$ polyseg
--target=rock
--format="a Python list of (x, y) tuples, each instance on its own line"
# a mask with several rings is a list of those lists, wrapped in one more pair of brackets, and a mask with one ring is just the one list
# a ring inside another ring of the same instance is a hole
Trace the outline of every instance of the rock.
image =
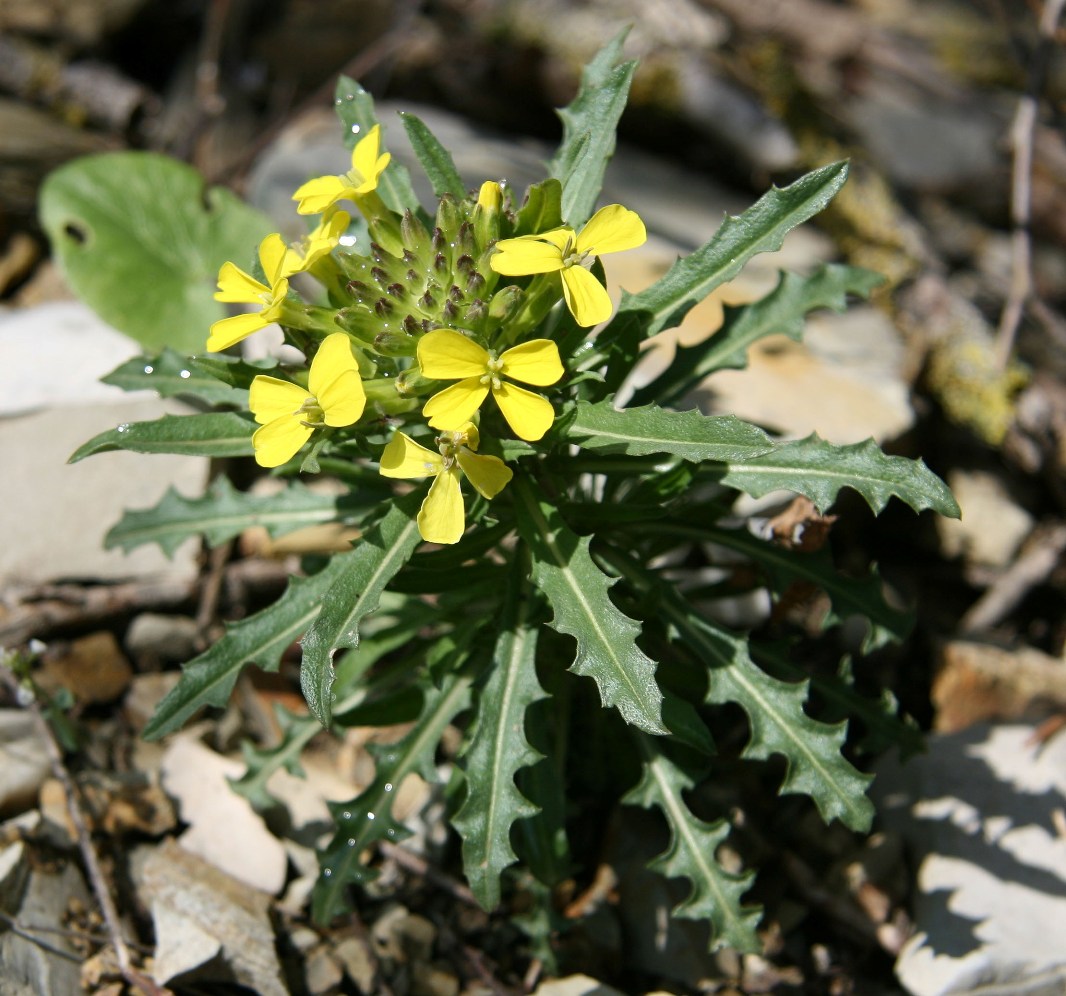
[(46, 651), (36, 677), (42, 688), (52, 693), (62, 688), (70, 692), (76, 702), (83, 705), (107, 703), (119, 698), (128, 688), (132, 678), (132, 669), (111, 631), (102, 631), (74, 640), (68, 644), (52, 643)]
[(154, 670), (168, 664), (183, 663), (195, 656), (198, 651), (200, 635), (195, 619), (182, 615), (146, 612), (134, 617), (125, 634), (124, 644), (128, 652), (143, 670)]
[(339, 942), (334, 949), (334, 954), (341, 962), (348, 977), (362, 993), (369, 995), (373, 992), (376, 975), (376, 964), (369, 942), (359, 937), (349, 937)]
[(123, 703), (123, 711), (126, 719), (135, 731), (140, 731), (147, 724), (161, 700), (175, 687), (181, 676), (179, 671), (169, 671), (135, 675)]
[(179, 838), (180, 846), (236, 879), (268, 894), (277, 894), (285, 884), (287, 861), (284, 846), (267, 828), (264, 822), (247, 801), (233, 790), (227, 779), (240, 777), (245, 767), (241, 762), (223, 757), (189, 736), (180, 736), (171, 744), (163, 758), (161, 774), (163, 787), (178, 803), (182, 820), (190, 826)]
[(874, 784), (874, 796), (885, 827), (900, 834), (919, 862), (914, 907), (915, 933), (905, 945), (895, 965), (900, 983), (915, 996), (974, 993), (1051, 994), (1066, 990), (1066, 953), (1062, 932), (1066, 919), (1066, 839), (1059, 829), (1066, 800), (1066, 737), (1058, 736), (1041, 745), (1034, 743), (1031, 726), (978, 726), (956, 733), (931, 736), (926, 754), (903, 765), (885, 764)]
[(143, 847), (134, 852), (130, 869), (139, 898), (151, 912), (156, 942), (152, 977), (161, 985), (171, 985), (175, 980), (237, 983), (263, 996), (284, 996), (288, 992), (275, 949), (275, 939), (270, 920), (270, 896), (241, 882), (194, 855), (170, 839), (158, 847)]
[(936, 518), (936, 525), (941, 541), (941, 550), (945, 558), (964, 557), (969, 564), (1001, 568), (1007, 567), (1034, 525), (1034, 517), (1011, 496), (1008, 486), (1001, 476), (990, 472), (955, 468), (948, 473), (947, 482), (963, 511), (960, 519)]
[(141, 547), (128, 554), (103, 550), (103, 535), (126, 507), (139, 508), (154, 505), (171, 483), (185, 494), (198, 492), (206, 478), (207, 460), (199, 457), (112, 452), (100, 454), (72, 466), (66, 463), (71, 454), (94, 435), (123, 423), (156, 419), (166, 413), (190, 410), (177, 402), (155, 398), (149, 393), (126, 394), (119, 389), (98, 383), (99, 378), (140, 351), (134, 342), (102, 323), (89, 308), (77, 302), (58, 302), (0, 313), (0, 337), (6, 360), (0, 367), (0, 416), (0, 456), (10, 479), (32, 482), (32, 487), (10, 489), (5, 498), (5, 522), (19, 524), (18, 530), (8, 528), (0, 545), (0, 584), (29, 585), (68, 578), (117, 578), (154, 573), (183, 578), (195, 576), (195, 541), (186, 544), (169, 561), (156, 546)]
[(343, 974), (342, 968), (327, 947), (321, 946), (309, 954), (305, 967), (305, 979), (308, 993), (314, 996), (320, 996), (335, 989), (342, 982)]
[(532, 996), (624, 996), (619, 991), (584, 974), (576, 974), (544, 982), (540, 984), (534, 992)]
[(34, 805), (39, 789), (50, 773), (50, 766), (47, 742), (38, 731), (32, 715), (21, 710), (0, 709), (0, 815), (6, 816), (22, 812)]

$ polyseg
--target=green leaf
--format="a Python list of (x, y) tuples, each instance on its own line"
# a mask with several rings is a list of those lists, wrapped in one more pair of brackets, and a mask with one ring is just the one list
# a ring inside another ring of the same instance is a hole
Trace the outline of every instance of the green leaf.
[(168, 346), (189, 354), (203, 350), (211, 324), (227, 315), (227, 307), (213, 298), (219, 268), (230, 259), (245, 267), (262, 239), (275, 228), (269, 218), (244, 204), (229, 191), (216, 187), (205, 189), (203, 178), (188, 165), (156, 153), (124, 151), (82, 157), (60, 167), (47, 177), (40, 191), (40, 220), (52, 246), (54, 257), (73, 290), (106, 322), (152, 351)]
[(317, 923), (325, 925), (350, 908), (346, 894), (349, 885), (371, 881), (376, 873), (361, 864), (361, 854), (368, 847), (380, 840), (399, 841), (410, 833), (394, 819), (391, 808), (399, 786), (408, 774), (415, 772), (430, 782), (436, 782), (435, 758), (437, 746), (445, 729), (458, 713), (469, 706), (472, 678), (452, 668), (438, 689), (428, 681), (423, 684), (424, 697), (422, 711), (408, 734), (395, 744), (368, 746), (375, 759), (375, 779), (367, 789), (348, 802), (329, 804), (338, 829), (329, 844), (319, 856), (321, 872), (312, 897), (313, 916)]
[(413, 149), (431, 183), (435, 195), (439, 198), (449, 193), (458, 200), (464, 199), (467, 191), (451, 155), (419, 118), (410, 112), (401, 112), (400, 116)]
[(167, 348), (156, 356), (140, 356), (127, 361), (102, 378), (102, 382), (128, 391), (153, 390), (163, 397), (178, 396), (196, 398), (210, 405), (230, 405), (242, 410), (247, 410), (248, 391), (220, 381), (216, 376), (206, 373), (196, 359)]
[(710, 951), (727, 945), (741, 952), (758, 952), (763, 949), (756, 932), (761, 915), (761, 907), (744, 905), (741, 898), (752, 884), (753, 873), (736, 874), (726, 871), (716, 860), (716, 851), (729, 834), (729, 825), (723, 818), (709, 824), (693, 815), (685, 802), (683, 793), (694, 785), (694, 780), (664, 753), (662, 742), (646, 737), (639, 737), (644, 760), (640, 782), (624, 797), (623, 802), (648, 808), (656, 806), (664, 813), (671, 835), (668, 849), (648, 864), (649, 868), (667, 877), (687, 879), (691, 885), (690, 894), (672, 910), (674, 916), (708, 922), (711, 928)]
[(345, 568), (326, 594), (320, 614), (302, 640), (301, 687), (311, 711), (325, 727), (329, 725), (332, 711), (333, 655), (340, 648), (358, 647), (360, 621), (378, 607), (380, 597), (387, 584), (406, 563), (421, 541), (415, 517), (422, 498), (421, 492), (412, 492), (393, 503), (382, 520), (363, 536), (345, 564)]
[(633, 60), (618, 64), (628, 27), (602, 49), (583, 70), (581, 82), (577, 95), (568, 107), (557, 112), (563, 124), (563, 137), (560, 147), (549, 165), (550, 174), (562, 182), (562, 216), (570, 227), (579, 228), (592, 214), (601, 190), (606, 167), (615, 150), (617, 124), (626, 105), (630, 86), (637, 62)]
[(243, 666), (254, 662), (266, 671), (277, 670), (283, 653), (308, 629), (321, 610), (323, 599), (331, 586), (347, 569), (347, 561), (354, 553), (335, 554), (321, 571), (308, 577), (294, 577), (283, 595), (272, 605), (249, 617), (228, 625), (226, 632), (211, 648), (185, 665), (179, 682), (161, 701), (143, 734), (148, 739), (156, 739), (177, 729), (203, 706), (225, 706)]
[(764, 431), (733, 416), (705, 416), (697, 411), (677, 412), (651, 405), (617, 411), (608, 399), (595, 404), (579, 401), (574, 418), (566, 424), (566, 436), (585, 450), (639, 456), (658, 453), (671, 454), (693, 462), (749, 459), (772, 450), (775, 444)]
[(513, 822), (532, 816), (538, 811), (520, 792), (514, 779), (518, 770), (530, 766), (543, 756), (528, 743), (524, 727), (526, 708), (546, 696), (536, 676), (536, 651), (539, 626), (528, 618), (533, 604), (525, 576), (525, 565), (518, 562), (522, 570), (513, 572), (511, 586), (499, 624), (499, 633), (488, 677), (478, 696), (476, 729), (462, 762), (467, 788), (465, 801), (451, 822), (463, 840), (462, 854), (465, 873), (473, 893), (485, 910), (492, 910), (500, 903), (500, 874), (518, 859), (509, 840)]
[(848, 170), (847, 162), (837, 162), (812, 171), (785, 188), (773, 187), (740, 216), (727, 216), (713, 237), (699, 249), (675, 263), (663, 277), (650, 287), (636, 294), (624, 292), (617, 313), (596, 339), (612, 348), (611, 364), (606, 381), (608, 390), (615, 390), (631, 369), (625, 357), (634, 355), (639, 343), (665, 329), (679, 325), (688, 311), (721, 285), (735, 276), (754, 254), (779, 250), (786, 234), (822, 210), (844, 183)]
[(528, 190), (525, 201), (517, 213), (515, 222), (514, 235), (537, 234), (559, 227), (563, 224), (561, 209), (562, 187), (557, 179), (551, 178), (540, 183), (531, 185)]
[(127, 510), (120, 521), (108, 533), (104, 541), (105, 548), (121, 547), (125, 552), (147, 543), (158, 543), (166, 555), (171, 557), (179, 545), (191, 536), (203, 535), (210, 546), (217, 546), (252, 526), (263, 526), (272, 538), (311, 525), (343, 520), (383, 495), (360, 495), (358, 504), (353, 501), (354, 496), (323, 495), (312, 492), (298, 481), (293, 481), (281, 492), (269, 495), (257, 495), (237, 491), (224, 475), (213, 480), (207, 493), (200, 498), (185, 498), (171, 486), (156, 506), (143, 510)]
[(124, 450), (142, 453), (170, 453), (214, 457), (250, 456), (253, 452), (251, 438), (257, 426), (250, 417), (232, 412), (183, 415), (166, 415), (155, 421), (122, 424), (113, 429), (102, 432), (77, 449), (67, 462), (74, 463), (94, 454), (116, 450)]
[(753, 343), (771, 334), (783, 334), (797, 341), (801, 340), (805, 327), (805, 315), (810, 311), (821, 308), (844, 311), (849, 293), (864, 297), (884, 279), (872, 271), (829, 263), (808, 277), (782, 272), (776, 289), (760, 300), (738, 307), (725, 307), (722, 326), (705, 341), (687, 347), (679, 346), (671, 364), (658, 379), (635, 392), (630, 404), (637, 405), (651, 401), (666, 405), (673, 404), (710, 374), (721, 369), (738, 369), (747, 366), (747, 352)]
[(808, 497), (820, 512), (828, 510), (842, 487), (851, 487), (863, 497), (875, 513), (880, 513), (893, 494), (917, 512), (930, 508), (945, 516), (959, 518), (960, 510), (948, 487), (922, 461), (884, 454), (872, 439), (853, 444), (834, 445), (812, 434), (804, 439), (778, 444), (772, 451), (743, 462), (733, 461), (726, 465), (719, 479), (722, 483), (757, 498), (776, 490), (788, 490)]
[(765, 541), (745, 530), (721, 528), (713, 525), (702, 525), (699, 530), (692, 530), (693, 538), (700, 541), (716, 543), (748, 556), (760, 568), (766, 571), (775, 590), (780, 593), (795, 583), (812, 584), (829, 595), (831, 610), (822, 622), (824, 628), (856, 615), (863, 617), (870, 624), (863, 648), (867, 652), (891, 641), (899, 642), (909, 633), (913, 625), (913, 615), (890, 606), (885, 599), (882, 582), (874, 571), (864, 577), (845, 576), (837, 570), (828, 549), (811, 552), (796, 551)]
[[(373, 98), (358, 82), (342, 74), (338, 79), (335, 94), (335, 110), (343, 126), (345, 144), (349, 149), (353, 148), (357, 141), (380, 122), (376, 116)], [(394, 156), (379, 179), (377, 191), (387, 206), (399, 214), (408, 209), (417, 213), (421, 207), (412, 185), (408, 171)], [(383, 136), (382, 147), (387, 149), (387, 142)]]
[(554, 609), (553, 629), (576, 638), (577, 656), (569, 670), (595, 679), (604, 705), (617, 708), (624, 720), (652, 734), (668, 733), (661, 719), (662, 696), (655, 679), (655, 664), (635, 644), (641, 627), (618, 610), (607, 595), (615, 580), (606, 576), (594, 563), (589, 553), (590, 537), (579, 537), (569, 530), (553, 506), (537, 500), (523, 480), (515, 479), (511, 486), (519, 500), (519, 531), (533, 554), (532, 578)]

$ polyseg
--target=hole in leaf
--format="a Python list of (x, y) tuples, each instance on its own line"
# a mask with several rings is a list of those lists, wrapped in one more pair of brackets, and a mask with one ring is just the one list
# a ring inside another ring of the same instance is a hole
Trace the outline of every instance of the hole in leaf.
[(71, 242), (79, 246), (84, 246), (88, 244), (90, 237), (88, 230), (84, 225), (74, 221), (67, 221), (63, 227), (63, 233)]

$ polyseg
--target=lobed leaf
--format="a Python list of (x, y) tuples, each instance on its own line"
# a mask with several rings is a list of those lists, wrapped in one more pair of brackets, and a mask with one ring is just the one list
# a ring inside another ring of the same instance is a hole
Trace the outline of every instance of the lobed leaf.
[(298, 481), (292, 481), (278, 494), (258, 495), (237, 491), (224, 475), (214, 479), (205, 495), (198, 498), (185, 498), (171, 486), (156, 506), (142, 510), (127, 510), (119, 522), (104, 537), (105, 548), (121, 547), (125, 551), (150, 543), (157, 543), (167, 556), (172, 556), (177, 547), (191, 536), (204, 536), (209, 546), (216, 546), (254, 526), (262, 526), (273, 538), (313, 524), (343, 521), (381, 495), (361, 495), (357, 503), (352, 496), (325, 495), (312, 492)]
[(141, 151), (118, 151), (78, 158), (54, 170), (44, 181), (40, 195), (40, 218), (59, 267), (75, 293), (109, 324), (152, 351), (168, 346), (186, 354), (203, 350), (209, 325), (227, 315), (227, 307), (213, 298), (219, 268), (230, 259), (244, 267), (263, 238), (273, 230), (273, 221), (221, 187), (205, 187), (203, 178), (193, 167), (167, 156)]
[(579, 228), (592, 214), (601, 191), (606, 167), (615, 150), (615, 130), (626, 105), (630, 86), (638, 62), (631, 60), (617, 65), (628, 29), (620, 33), (592, 59), (583, 70), (578, 93), (568, 107), (557, 112), (563, 124), (563, 139), (549, 166), (550, 174), (562, 182), (562, 217), (570, 227)]
[(117, 450), (124, 450), (142, 453), (167, 453), (213, 457), (251, 456), (253, 452), (251, 438), (257, 426), (251, 417), (233, 412), (183, 415), (167, 415), (153, 421), (122, 424), (113, 429), (104, 431), (83, 444), (68, 458), (68, 463), (75, 463), (94, 454)]
[(156, 739), (177, 729), (203, 706), (225, 706), (243, 666), (254, 662), (266, 671), (277, 670), (283, 654), (307, 629), (321, 611), (323, 598), (337, 578), (347, 569), (347, 560), (353, 553), (335, 554), (324, 568), (312, 576), (292, 578), (286, 591), (274, 604), (246, 618), (228, 625), (226, 632), (210, 649), (184, 665), (179, 682), (161, 701), (142, 735), (147, 739)]
[(650, 405), (622, 410), (615, 409), (609, 399), (594, 404), (578, 402), (574, 416), (566, 425), (566, 438), (586, 450), (635, 456), (659, 453), (671, 454), (693, 462), (743, 460), (771, 451), (775, 444), (764, 431), (733, 416), (706, 416), (697, 411), (677, 412)]
[(449, 152), (432, 133), (430, 129), (415, 115), (409, 112), (401, 112), (400, 117), (413, 149), (431, 183), (435, 196), (441, 198), (447, 193), (461, 201), (466, 195), (466, 188)]
[(735, 276), (754, 254), (779, 250), (786, 234), (822, 210), (844, 183), (848, 170), (847, 162), (840, 161), (814, 170), (784, 188), (773, 187), (751, 207), (738, 216), (727, 216), (713, 237), (699, 249), (677, 261), (663, 277), (650, 287), (636, 294), (624, 292), (615, 316), (600, 333), (598, 341), (609, 344), (612, 351), (606, 382), (608, 390), (615, 390), (628, 374), (639, 343), (665, 329), (679, 325), (688, 311), (721, 285)]
[(653, 401), (663, 405), (674, 404), (708, 375), (720, 369), (738, 369), (747, 366), (747, 351), (757, 340), (773, 334), (783, 334), (799, 342), (804, 331), (806, 314), (814, 309), (828, 308), (838, 312), (845, 310), (848, 293), (866, 297), (871, 290), (883, 281), (883, 277), (868, 270), (829, 263), (807, 277), (785, 272), (781, 274), (777, 287), (763, 299), (738, 307), (725, 307), (722, 326), (706, 340), (687, 347), (679, 346), (669, 367), (656, 380), (634, 392), (631, 404), (638, 405)]
[(436, 781), (435, 756), (438, 743), (446, 727), (470, 702), (471, 676), (458, 672), (456, 663), (438, 688), (428, 681), (424, 683), (422, 709), (410, 732), (395, 744), (369, 746), (375, 761), (375, 778), (367, 789), (348, 802), (329, 804), (337, 829), (331, 841), (319, 855), (320, 875), (312, 896), (313, 916), (318, 923), (326, 924), (349, 909), (346, 892), (350, 885), (369, 882), (376, 874), (362, 865), (362, 851), (381, 840), (398, 841), (410, 834), (392, 815), (392, 806), (399, 786), (409, 773), (419, 773), (428, 781)]
[(321, 611), (302, 640), (301, 688), (311, 711), (325, 727), (329, 725), (332, 711), (333, 656), (338, 649), (358, 647), (360, 621), (376, 609), (387, 584), (407, 562), (421, 541), (415, 517), (422, 498), (422, 494), (412, 492), (394, 502), (380, 522), (365, 533), (326, 593)]
[[(335, 109), (343, 127), (345, 144), (349, 149), (376, 124), (380, 123), (376, 115), (373, 98), (358, 82), (344, 75), (340, 75), (335, 90)], [(419, 200), (411, 184), (409, 171), (394, 156), (379, 179), (377, 191), (387, 206), (401, 215), (408, 209), (416, 213), (420, 211)], [(388, 149), (388, 142), (383, 134), (382, 149)]]
[(930, 508), (942, 515), (958, 519), (961, 510), (945, 483), (921, 461), (884, 454), (872, 439), (853, 444), (834, 445), (812, 434), (804, 439), (780, 443), (773, 450), (743, 462), (728, 462), (719, 478), (722, 483), (757, 498), (776, 490), (788, 490), (808, 497), (821, 513), (831, 506), (841, 488), (850, 487), (859, 492), (875, 513), (880, 513), (894, 494), (917, 512)]
[(167, 347), (159, 355), (137, 357), (125, 362), (100, 380), (104, 383), (119, 387), (126, 391), (153, 390), (163, 397), (191, 397), (212, 405), (230, 405), (242, 410), (247, 410), (248, 392), (246, 388), (236, 388), (204, 370), (197, 358), (187, 356)]
[(635, 644), (641, 627), (618, 610), (607, 595), (614, 582), (597, 567), (589, 553), (590, 537), (579, 537), (568, 528), (552, 505), (537, 500), (524, 482), (517, 479), (511, 485), (519, 500), (519, 532), (533, 554), (532, 576), (535, 584), (546, 596), (554, 612), (553, 628), (576, 639), (578, 652), (570, 670), (579, 675), (591, 676), (596, 682), (604, 705), (617, 708), (625, 721), (653, 734), (668, 733), (661, 720), (662, 694), (655, 680), (655, 664)]
[(518, 860), (509, 840), (513, 822), (535, 815), (538, 810), (519, 790), (515, 781), (516, 772), (537, 762), (543, 755), (528, 742), (524, 727), (527, 707), (547, 696), (536, 676), (536, 651), (539, 626), (530, 620), (532, 601), (523, 572), (512, 572), (512, 581), (499, 626), (499, 632), (488, 676), (478, 696), (476, 725), (470, 745), (461, 763), (467, 787), (466, 799), (451, 822), (463, 840), (462, 852), (465, 875), (474, 894), (484, 909), (492, 910), (500, 903), (500, 877), (504, 869)]
[(525, 200), (515, 217), (514, 235), (538, 234), (561, 226), (563, 222), (561, 210), (562, 198), (562, 188), (558, 179), (550, 178), (540, 183), (532, 184), (528, 189)]
[(763, 948), (755, 931), (761, 916), (761, 907), (742, 904), (742, 896), (752, 885), (753, 873), (735, 874), (727, 871), (716, 861), (716, 851), (729, 834), (729, 825), (723, 818), (709, 824), (693, 815), (684, 800), (683, 793), (694, 785), (694, 780), (666, 755), (661, 741), (639, 737), (644, 760), (640, 782), (623, 798), (623, 802), (648, 808), (656, 806), (663, 812), (670, 832), (668, 849), (650, 862), (649, 868), (667, 877), (687, 879), (691, 886), (689, 895), (672, 910), (673, 915), (688, 919), (708, 921), (711, 928), (710, 951), (727, 945), (741, 952), (759, 952)]

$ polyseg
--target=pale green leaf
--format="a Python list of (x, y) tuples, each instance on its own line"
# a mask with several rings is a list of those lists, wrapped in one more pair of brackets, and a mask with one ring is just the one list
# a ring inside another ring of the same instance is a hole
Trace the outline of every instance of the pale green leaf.
[(637, 64), (635, 60), (618, 63), (628, 28), (601, 50), (583, 70), (581, 82), (577, 95), (568, 107), (557, 112), (563, 124), (563, 137), (559, 149), (549, 165), (550, 174), (562, 182), (562, 216), (572, 228), (579, 228), (592, 214), (601, 190), (606, 167), (615, 150), (617, 124), (626, 105), (631, 81)]
[(435, 195), (439, 198), (449, 193), (458, 200), (464, 199), (467, 192), (465, 186), (450, 154), (422, 121), (411, 112), (401, 112), (400, 116), (413, 150), (418, 158), (432, 186)]
[(566, 424), (566, 437), (586, 450), (635, 456), (660, 453), (681, 457), (692, 462), (745, 460), (773, 450), (774, 443), (764, 431), (733, 416), (705, 416), (697, 411), (677, 412), (650, 405), (641, 408), (615, 409), (609, 399), (595, 404), (579, 401), (574, 418)]
[(323, 725), (329, 726), (332, 710), (333, 656), (338, 649), (358, 647), (360, 621), (376, 609), (387, 584), (408, 561), (421, 540), (415, 517), (422, 498), (421, 493), (410, 493), (392, 504), (382, 520), (365, 533), (345, 562), (345, 567), (325, 596), (322, 610), (302, 641), (301, 688), (311, 711)]
[(720, 478), (720, 482), (757, 498), (780, 489), (807, 496), (822, 513), (831, 506), (841, 488), (850, 487), (857, 491), (876, 513), (880, 513), (893, 494), (917, 512), (929, 507), (944, 516), (959, 518), (960, 510), (948, 487), (922, 461), (884, 454), (872, 439), (849, 445), (834, 445), (813, 434), (803, 439), (781, 443), (771, 451), (750, 460), (728, 462)]
[(186, 354), (203, 351), (211, 324), (229, 314), (225, 305), (213, 299), (219, 268), (229, 259), (246, 268), (260, 241), (274, 229), (271, 220), (220, 187), (205, 188), (203, 179), (191, 166), (159, 154), (123, 150), (79, 158), (58, 168), (47, 177), (40, 192), (40, 218), (58, 264), (71, 287), (104, 321), (154, 352), (168, 346)]
[[(197, 358), (191, 358), (168, 348), (158, 355), (137, 357), (125, 362), (100, 380), (104, 383), (119, 387), (126, 391), (153, 390), (163, 397), (179, 396), (196, 398), (210, 405), (228, 405), (243, 410), (247, 409), (248, 392), (246, 388), (238, 388), (205, 371)], [(256, 372), (265, 373), (265, 368)]]
[(725, 307), (722, 326), (706, 340), (687, 347), (679, 346), (670, 365), (658, 378), (635, 392), (630, 403), (635, 406), (653, 401), (661, 405), (672, 405), (715, 370), (742, 368), (747, 365), (747, 352), (753, 343), (771, 334), (783, 334), (797, 341), (801, 339), (805, 328), (805, 315), (812, 310), (826, 308), (843, 312), (849, 293), (864, 297), (884, 279), (871, 271), (842, 265), (828, 264), (807, 277), (783, 272), (776, 288), (763, 299), (738, 307)]
[(527, 740), (524, 725), (527, 707), (546, 696), (536, 676), (537, 624), (528, 617), (534, 604), (524, 576), (512, 577), (512, 586), (499, 623), (499, 632), (488, 676), (478, 696), (476, 725), (472, 741), (461, 762), (467, 789), (465, 801), (451, 822), (463, 840), (462, 854), (465, 873), (473, 893), (486, 911), (494, 909), (500, 902), (500, 874), (518, 859), (509, 841), (513, 822), (536, 814), (538, 808), (522, 795), (514, 781), (517, 771), (533, 764), (543, 756)]
[(532, 578), (554, 610), (553, 628), (576, 639), (577, 655), (570, 669), (575, 673), (595, 679), (604, 705), (617, 708), (625, 721), (649, 732), (659, 734), (668, 733), (661, 720), (662, 694), (655, 679), (655, 664), (637, 647), (640, 626), (617, 609), (607, 594), (614, 582), (597, 567), (589, 553), (590, 537), (579, 537), (568, 528), (552, 505), (538, 500), (523, 481), (516, 479), (511, 486), (519, 500), (519, 531), (533, 554)]
[(649, 864), (649, 868), (667, 877), (687, 879), (691, 887), (688, 896), (673, 909), (673, 915), (687, 919), (706, 920), (711, 928), (711, 951), (727, 945), (741, 952), (758, 952), (762, 947), (756, 932), (762, 908), (741, 903), (752, 883), (753, 873), (736, 874), (726, 871), (716, 860), (716, 851), (729, 835), (729, 825), (723, 818), (709, 824), (693, 815), (684, 800), (684, 794), (695, 782), (663, 752), (663, 742), (646, 737), (639, 737), (644, 759), (640, 782), (624, 797), (623, 802), (648, 808), (657, 806), (665, 817), (670, 833), (668, 848)]
[(233, 412), (174, 416), (166, 415), (156, 421), (125, 423), (97, 435), (77, 449), (67, 461), (75, 463), (91, 455), (116, 450), (124, 450), (142, 453), (167, 453), (213, 457), (251, 456), (253, 452), (251, 438), (257, 426), (251, 417)]
[(211, 648), (185, 665), (179, 682), (161, 701), (143, 733), (147, 739), (156, 739), (178, 728), (205, 705), (221, 707), (227, 702), (241, 670), (253, 662), (266, 671), (276, 670), (283, 654), (308, 628), (321, 610), (323, 598), (332, 585), (347, 569), (347, 560), (353, 553), (336, 554), (321, 571), (308, 577), (293, 578), (284, 594), (272, 605), (246, 618), (228, 625), (226, 632)]
[(104, 544), (106, 548), (121, 547), (125, 552), (147, 543), (157, 543), (169, 557), (188, 537), (202, 535), (210, 546), (216, 546), (254, 526), (264, 527), (270, 536), (279, 536), (307, 526), (346, 520), (388, 492), (384, 488), (377, 493), (344, 496), (320, 494), (311, 491), (298, 481), (291, 482), (277, 494), (258, 495), (237, 491), (224, 475), (215, 478), (206, 494), (197, 498), (185, 498), (171, 486), (156, 506), (143, 510), (127, 510), (120, 521), (106, 535)]
[(562, 189), (559, 181), (553, 177), (542, 182), (530, 186), (524, 202), (516, 215), (514, 232), (516, 236), (546, 232), (562, 225), (561, 203)]
[(347, 803), (329, 803), (336, 825), (335, 835), (319, 856), (320, 874), (312, 896), (313, 917), (323, 926), (350, 909), (347, 893), (350, 885), (369, 882), (376, 874), (361, 863), (363, 850), (379, 841), (397, 842), (410, 834), (394, 817), (392, 808), (399, 786), (408, 774), (417, 773), (430, 782), (437, 781), (435, 759), (437, 746), (446, 727), (469, 703), (472, 677), (458, 672), (456, 663), (438, 688), (427, 681), (423, 686), (424, 696), (422, 710), (409, 733), (394, 744), (369, 746), (375, 761), (375, 778), (368, 788)]

